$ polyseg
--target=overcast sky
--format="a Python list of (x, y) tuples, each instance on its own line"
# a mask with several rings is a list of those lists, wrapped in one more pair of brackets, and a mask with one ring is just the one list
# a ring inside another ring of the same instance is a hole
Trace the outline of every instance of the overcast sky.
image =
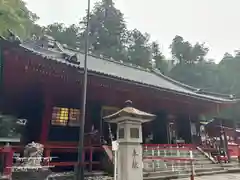
[[(239, 9), (240, 5), (240, 0), (115, 0), (116, 7), (120, 9), (124, 13), (128, 28), (136, 28), (144, 32), (148, 32), (151, 36), (153, 40), (157, 40), (161, 44), (161, 48), (165, 55), (170, 56), (168, 48), (172, 40), (175, 35), (180, 35), (192, 43), (197, 41), (206, 43), (210, 50), (208, 57), (219, 60), (226, 51), (232, 53), (235, 49), (240, 49), (240, 13)], [(61, 22), (67, 24), (77, 23), (81, 17), (85, 14), (85, 10), (87, 6), (87, 0), (24, 0), (27, 2), (28, 8), (34, 12), (40, 17), (39, 24), (44, 25), (56, 22)], [(91, 4), (93, 5), (97, 0), (92, 0)]]

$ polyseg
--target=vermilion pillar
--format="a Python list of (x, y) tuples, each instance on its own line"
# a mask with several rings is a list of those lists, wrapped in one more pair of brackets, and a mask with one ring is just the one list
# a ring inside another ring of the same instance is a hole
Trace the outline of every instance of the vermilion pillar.
[(12, 172), (13, 160), (13, 155), (14, 153), (12, 148), (10, 147), (12, 146), (5, 146), (2, 151), (3, 154), (4, 152), (5, 159), (4, 163), (4, 167), (3, 174), (7, 176), (11, 177)]
[(42, 119), (42, 125), (41, 129), (40, 142), (41, 144), (45, 144), (47, 141), (48, 140), (49, 128), (52, 116), (52, 109), (53, 105), (51, 96), (48, 95), (50, 94), (45, 94), (44, 101), (44, 107)]

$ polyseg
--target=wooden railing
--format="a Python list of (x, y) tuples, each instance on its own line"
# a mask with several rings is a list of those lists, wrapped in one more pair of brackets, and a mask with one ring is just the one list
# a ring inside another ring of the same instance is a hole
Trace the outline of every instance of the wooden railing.
[[(52, 167), (68, 167), (72, 168), (77, 165), (77, 156), (76, 158), (78, 151), (78, 142), (53, 142), (49, 141), (45, 143), (43, 143), (44, 149), (44, 158), (48, 159), (52, 158), (52, 157), (54, 153), (63, 154), (67, 156), (71, 154), (75, 157), (70, 159), (73, 159), (71, 160), (61, 160), (63, 159), (57, 157), (53, 157), (52, 161), (48, 162), (48, 165)], [(100, 160), (94, 160), (94, 155), (99, 152), (103, 152), (104, 150), (100, 144), (100, 139), (98, 134), (94, 132), (95, 133), (90, 133), (85, 135), (84, 147), (84, 151), (82, 155), (83, 156), (84, 164), (79, 164), (86, 167), (90, 171), (92, 171), (94, 165), (95, 166), (99, 166), (100, 164)], [(23, 154), (24, 148), (24, 146), (12, 146), (13, 152)], [(85, 158), (85, 157), (87, 153), (88, 159)]]
[[(210, 156), (212, 156), (216, 161), (225, 162), (229, 162), (228, 155), (227, 157), (227, 152), (224, 153), (224, 155), (219, 151), (219, 147), (215, 146), (215, 147), (208, 145), (201, 145), (203, 146), (199, 146), (202, 150)], [(230, 160), (237, 160), (239, 158), (240, 154), (240, 145), (235, 143), (228, 143), (228, 144), (227, 148)], [(223, 149), (222, 147), (221, 149)]]
[[(78, 144), (74, 143), (65, 143), (61, 142), (63, 143), (49, 143), (44, 146), (45, 148), (45, 157), (51, 157), (51, 153), (73, 153), (77, 153), (78, 149)], [(92, 171), (93, 165), (98, 165), (101, 163), (98, 161), (94, 161), (93, 158), (93, 154), (98, 152), (102, 151), (102, 148), (98, 145), (99, 146), (91, 145), (90, 146), (86, 146), (84, 147), (84, 151), (82, 155), (83, 156), (84, 164), (82, 165), (87, 166), (88, 166), (88, 170), (91, 171)], [(60, 161), (62, 162), (50, 162), (50, 166), (58, 166), (58, 167), (62, 166), (66, 167), (67, 166), (72, 166), (72, 167), (77, 165), (77, 161), (67, 162)], [(85, 158), (85, 154), (87, 153), (89, 154), (89, 158), (87, 161)]]
[(240, 154), (240, 146), (237, 144), (235, 144), (231, 143), (233, 144), (228, 144), (228, 149), (230, 157), (231, 158), (238, 158)]
[[(49, 159), (53, 158), (51, 159), (53, 160), (49, 162), (48, 165), (52, 167), (73, 167), (77, 165), (77, 159), (73, 161), (62, 161), (57, 157), (52, 157), (52, 153), (63, 153), (67, 155), (67, 154), (76, 153), (78, 152), (78, 145), (77, 143), (61, 142), (48, 142), (47, 144), (43, 144), (44, 146), (44, 158)], [(88, 170), (91, 171), (94, 165), (100, 165), (100, 161), (93, 161), (93, 154), (99, 152), (103, 151), (102, 147), (98, 145), (92, 145), (94, 144), (86, 146), (84, 148), (83, 156), (84, 162), (83, 166), (88, 166)], [(12, 146), (13, 151), (17, 153), (21, 153), (22, 154), (24, 150), (24, 147), (22, 146)], [(89, 158), (87, 161), (85, 158), (85, 154), (87, 153), (89, 154)]]
[[(143, 144), (143, 157), (144, 171), (168, 170), (176, 171), (181, 169), (185, 169), (189, 168), (189, 166), (194, 160), (194, 153), (198, 152), (199, 153), (197, 149), (194, 145), (190, 144), (182, 144), (178, 145), (174, 144)], [(93, 145), (84, 147), (84, 154), (89, 152), (89, 159), (85, 161), (83, 165), (88, 167), (91, 172), (93, 166), (100, 165), (101, 161), (94, 161), (93, 154), (97, 152), (105, 152), (110, 162), (112, 162), (113, 156), (111, 146), (106, 146)], [(78, 148), (77, 143), (55, 142), (49, 142), (44, 145), (45, 150), (44, 151), (44, 157), (51, 157), (51, 153), (55, 152), (68, 153), (77, 153)], [(17, 146), (12, 146), (12, 151), (8, 151), (8, 157), (4, 164), (8, 164), (2, 172), (5, 174), (11, 173), (11, 169), (7, 168), (6, 167), (10, 167), (12, 162), (13, 158), (10, 158), (10, 154), (13, 154), (13, 152), (23, 152), (23, 147)], [(76, 161), (72, 161), (68, 162), (58, 161), (60, 162), (50, 162), (49, 165), (54, 166), (60, 167), (73, 166), (77, 165)], [(193, 153), (193, 157), (190, 157), (190, 151), (194, 152)], [(3, 149), (1, 155), (7, 150)]]

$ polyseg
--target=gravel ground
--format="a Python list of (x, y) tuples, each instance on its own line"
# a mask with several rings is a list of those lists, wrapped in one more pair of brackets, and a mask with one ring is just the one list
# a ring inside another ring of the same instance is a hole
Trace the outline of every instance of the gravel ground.
[[(46, 180), (74, 180), (74, 176), (73, 173), (56, 173), (52, 174), (49, 176), (48, 177)], [(108, 176), (96, 175), (94, 177), (90, 176), (89, 177), (85, 177), (85, 180), (113, 180), (113, 178)]]

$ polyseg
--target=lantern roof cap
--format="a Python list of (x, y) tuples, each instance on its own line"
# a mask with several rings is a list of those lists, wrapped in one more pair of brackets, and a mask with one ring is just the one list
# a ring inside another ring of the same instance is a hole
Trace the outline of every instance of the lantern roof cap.
[(140, 110), (133, 107), (132, 106), (132, 101), (128, 100), (125, 103), (125, 107), (121, 109), (115, 113), (112, 114), (104, 117), (103, 119), (111, 123), (115, 123), (114, 119), (118, 118), (119, 117), (125, 117), (123, 116), (131, 117), (139, 119), (143, 120), (141, 121), (143, 122), (147, 122), (153, 120), (156, 116), (156, 115), (145, 112)]

